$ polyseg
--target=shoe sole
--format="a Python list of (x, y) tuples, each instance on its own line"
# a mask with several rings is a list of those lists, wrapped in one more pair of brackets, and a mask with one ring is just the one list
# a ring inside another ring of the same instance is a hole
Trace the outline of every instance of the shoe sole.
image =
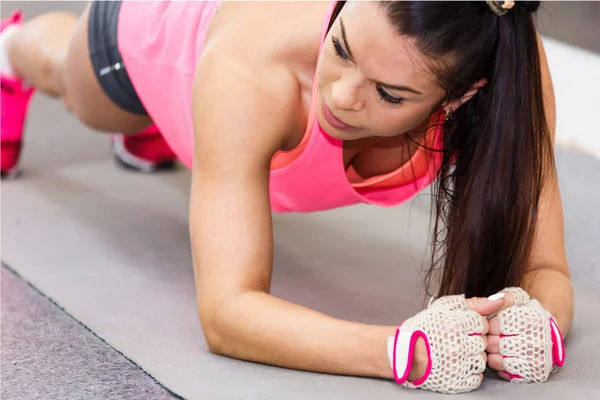
[(114, 154), (114, 159), (117, 166), (125, 170), (138, 172), (148, 174), (161, 171), (167, 171), (176, 169), (176, 163), (173, 161), (168, 161), (161, 163), (155, 165), (151, 167), (139, 167), (141, 166), (131, 164), (125, 161), (118, 156)]
[(164, 171), (171, 170), (176, 168), (176, 164), (175, 160), (170, 160), (156, 164), (154, 164), (135, 155), (128, 152), (125, 147), (123, 138), (118, 136), (117, 136), (112, 139), (111, 149), (115, 160), (118, 166), (124, 169), (144, 173), (151, 173), (159, 171)]
[(14, 168), (7, 172), (3, 171), (0, 171), (0, 179), (3, 180), (13, 180), (17, 178), (17, 177), (21, 175), (21, 170), (18, 168)]

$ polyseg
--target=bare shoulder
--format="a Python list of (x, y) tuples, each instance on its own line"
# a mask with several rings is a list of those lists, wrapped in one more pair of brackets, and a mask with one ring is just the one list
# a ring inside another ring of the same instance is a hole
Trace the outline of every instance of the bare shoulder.
[(301, 62), (309, 60), (313, 62), (317, 59), (320, 36), (326, 11), (329, 6), (329, 2), (223, 2), (220, 6), (211, 23), (207, 38), (207, 42), (218, 41), (219, 45), (229, 41), (236, 43), (239, 49), (245, 52), (254, 54), (259, 58), (270, 60), (280, 60)]
[[(261, 125), (262, 129), (257, 126), (245, 124), (247, 134), (261, 136), (253, 138), (255, 144), (267, 141), (259, 146), (278, 149), (285, 148), (285, 143), (302, 136), (306, 128), (310, 92), (315, 71), (324, 19), (328, 3), (300, 2), (223, 2), (211, 23), (203, 54), (197, 65), (195, 81), (195, 98), (206, 106), (208, 101), (221, 112), (232, 120), (239, 118)], [(216, 101), (223, 101), (222, 105), (217, 105)]]

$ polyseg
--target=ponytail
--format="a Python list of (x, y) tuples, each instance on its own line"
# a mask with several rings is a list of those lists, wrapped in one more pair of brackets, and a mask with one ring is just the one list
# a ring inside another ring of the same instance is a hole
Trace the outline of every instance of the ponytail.
[(459, 108), (455, 114), (454, 122), (446, 127), (445, 152), (439, 180), (434, 189), (434, 210), (435, 217), (431, 268), (427, 277), (429, 285), (439, 269), (439, 285), (438, 296), (463, 293), (467, 296), (486, 296), (509, 286), (519, 286), (529, 261), (539, 209), (540, 199), (545, 180), (554, 170), (553, 149), (544, 109), (537, 36), (532, 16), (529, 11), (537, 9), (539, 2), (528, 2), (524, 5), (518, 3), (514, 10), (501, 17), (494, 16), (496, 33), (495, 48), (487, 73), (488, 82), (470, 101)]

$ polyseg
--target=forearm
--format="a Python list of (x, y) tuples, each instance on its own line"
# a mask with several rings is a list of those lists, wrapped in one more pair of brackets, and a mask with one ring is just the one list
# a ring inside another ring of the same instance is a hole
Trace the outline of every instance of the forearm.
[(564, 339), (567, 337), (571, 326), (573, 316), (574, 308), (573, 288), (570, 280), (568, 276), (556, 269), (550, 268), (538, 268), (527, 273), (524, 277), (522, 286), (529, 294), (533, 298), (537, 299), (556, 319)]
[(339, 320), (301, 306), (290, 303), (262, 292), (246, 292), (228, 301), (219, 311), (212, 328), (213, 338), (213, 351), (230, 357), (295, 369), (334, 374), (386, 378), (393, 378), (387, 355), (387, 338), (395, 333), (396, 326), (374, 326)]

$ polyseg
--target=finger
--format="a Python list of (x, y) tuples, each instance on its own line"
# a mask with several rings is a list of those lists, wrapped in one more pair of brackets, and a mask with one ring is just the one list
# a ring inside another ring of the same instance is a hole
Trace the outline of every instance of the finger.
[(476, 356), (478, 357), (481, 353), (485, 351), (486, 345), (485, 336), (477, 336), (473, 335), (466, 338), (466, 348), (468, 352), (468, 355), (472, 356)]
[(499, 319), (495, 317), (489, 320), (489, 327), (488, 336), (494, 335), (499, 336), (503, 333), (501, 331)]
[(502, 290), (503, 293), (506, 293), (507, 298), (509, 294), (513, 298), (511, 305), (521, 306), (526, 304), (530, 301), (530, 297), (528, 293), (523, 289), (519, 287), (510, 287)]
[(515, 303), (515, 299), (513, 293), (509, 291), (501, 291), (487, 298), (489, 299), (493, 299), (498, 297), (498, 298), (503, 296), (504, 301), (502, 307), (501, 305), (500, 310), (508, 308), (514, 305)]
[(472, 375), (467, 377), (465, 380), (465, 387), (466, 391), (471, 391), (477, 389), (481, 384), (483, 380), (483, 374), (475, 374), (477, 375)]
[(487, 319), (476, 312), (471, 310), (466, 310), (464, 311), (456, 311), (455, 314), (461, 321), (461, 330), (466, 333), (469, 337), (481, 337), (482, 335), (486, 335), (489, 330), (489, 323)]
[(471, 358), (470, 374), (480, 374), (484, 372), (486, 367), (486, 358), (481, 355), (481, 353)]
[(487, 315), (487, 318), (490, 319), (496, 316), (500, 311), (504, 310), (513, 306), (515, 301), (514, 295), (510, 292), (507, 292), (503, 291), (489, 297), (487, 298), (489, 299), (493, 299), (498, 297), (503, 296), (504, 301), (502, 305), (499, 309), (492, 313)]
[(481, 358), (482, 356), (487, 366), (488, 357), (488, 354), (486, 352), (482, 352), (481, 354)]
[(538, 380), (532, 380), (532, 375), (536, 375), (531, 369), (530, 362), (525, 359), (517, 357), (505, 357), (504, 359), (505, 373), (509, 374), (509, 376), (512, 382), (519, 382), (534, 381), (540, 383), (547, 380), (549, 374), (544, 375), (538, 378)]
[(466, 299), (467, 306), (472, 310), (484, 316), (490, 315), (495, 313), (500, 310), (504, 303), (504, 296), (500, 297), (499, 293), (496, 298), (492, 298), (492, 301), (488, 298), (477, 298), (477, 297)]
[(500, 372), (499, 370), (498, 374), (501, 378), (507, 381), (510, 381), (511, 380), (509, 375), (507, 373), (503, 372)]
[(491, 368), (498, 371), (503, 371), (505, 370), (504, 363), (504, 359), (502, 355), (498, 354), (488, 354), (487, 365)]
[(499, 353), (506, 357), (520, 357), (540, 355), (544, 350), (546, 342), (541, 337), (536, 340), (532, 338), (525, 340), (522, 335), (516, 335), (514, 336), (508, 336), (500, 337), (499, 342)]
[(487, 340), (486, 352), (490, 354), (495, 354), (493, 353), (499, 354), (499, 347), (500, 337), (495, 335), (488, 335), (486, 336)]
[(483, 336), (484, 336), (488, 334), (490, 329), (489, 321), (484, 317), (480, 315), (479, 317), (481, 320), (481, 328), (482, 326), (481, 332), (478, 332)]

